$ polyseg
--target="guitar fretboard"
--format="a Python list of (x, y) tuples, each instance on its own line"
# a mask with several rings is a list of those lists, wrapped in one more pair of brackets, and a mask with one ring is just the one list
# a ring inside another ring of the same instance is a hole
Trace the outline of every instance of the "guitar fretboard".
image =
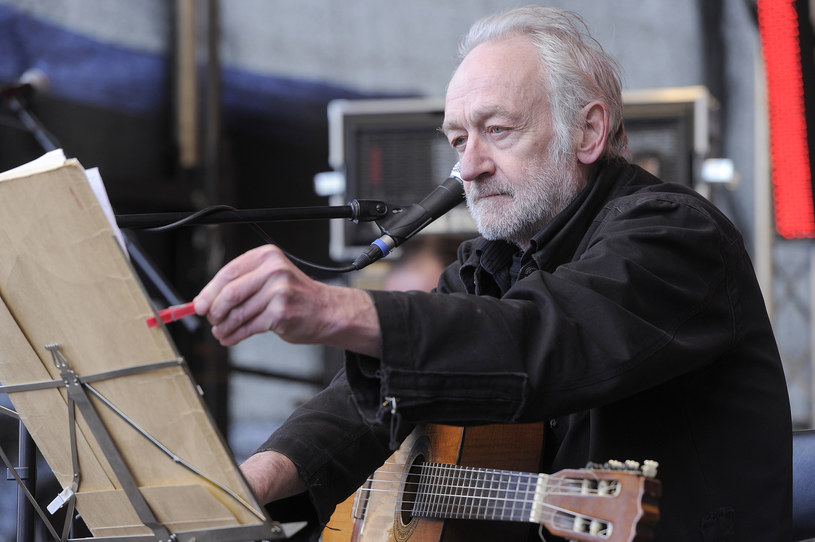
[(412, 510), (412, 516), (431, 518), (477, 519), (505, 521), (528, 522), (533, 512), (535, 492), (540, 477), (544, 475), (503, 470), (466, 467), (428, 462), (424, 462), (418, 471), (415, 500)]

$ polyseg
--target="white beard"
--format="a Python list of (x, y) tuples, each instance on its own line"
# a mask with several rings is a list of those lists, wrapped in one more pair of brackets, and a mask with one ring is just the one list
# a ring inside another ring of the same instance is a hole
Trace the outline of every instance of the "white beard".
[[(481, 235), (488, 240), (506, 240), (524, 248), (528, 246), (530, 240), (574, 199), (581, 190), (581, 183), (572, 155), (555, 151), (555, 145), (550, 144), (545, 156), (528, 167), (523, 178), (513, 181), (492, 178), (470, 183), (466, 197), (467, 205)], [(485, 195), (493, 195), (497, 193), (511, 197), (509, 202), (502, 196), (499, 201), (480, 199)]]

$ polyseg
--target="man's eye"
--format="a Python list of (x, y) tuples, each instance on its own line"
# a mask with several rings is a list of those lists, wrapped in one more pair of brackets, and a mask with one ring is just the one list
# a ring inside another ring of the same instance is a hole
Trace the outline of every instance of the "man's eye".
[(452, 139), (450, 143), (453, 148), (458, 148), (465, 144), (466, 142), (466, 138), (462, 136), (460, 136)]
[(506, 132), (508, 130), (504, 127), (500, 126), (493, 126), (488, 128), (488, 132), (494, 135), (499, 135)]

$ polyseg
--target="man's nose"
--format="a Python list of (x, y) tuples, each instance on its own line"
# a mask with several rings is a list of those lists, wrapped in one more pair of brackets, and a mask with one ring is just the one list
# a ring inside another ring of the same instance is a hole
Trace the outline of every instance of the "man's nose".
[(464, 152), (460, 156), (461, 172), (461, 178), (465, 181), (471, 182), (476, 181), (485, 176), (492, 175), (495, 170), (495, 166), (491, 154), (487, 145), (478, 138), (471, 138), (468, 139)]

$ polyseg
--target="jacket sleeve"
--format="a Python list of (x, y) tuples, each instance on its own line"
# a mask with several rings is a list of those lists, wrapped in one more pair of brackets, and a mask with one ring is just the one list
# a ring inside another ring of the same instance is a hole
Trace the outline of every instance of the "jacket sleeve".
[[(519, 281), (501, 298), (454, 293), (372, 292), (382, 330), (382, 359), (349, 358), (348, 376), (364, 417), (371, 419), (382, 415), (378, 404), (386, 398), (397, 401), (401, 420), (464, 424), (536, 421), (594, 407), (630, 396), (710, 362), (734, 344), (738, 331), (739, 289), (754, 276), (740, 238), (724, 218), (693, 196), (672, 194), (670, 198), (647, 193), (616, 200), (598, 215), (569, 261), (550, 269), (543, 255), (534, 266), (526, 262)], [(451, 281), (447, 274), (441, 284)]]
[(289, 457), (295, 464), (302, 479), (306, 483), (310, 500), (316, 511), (318, 523), (325, 525), (330, 518), (335, 506), (361, 486), (367, 476), (379, 467), (391, 453), (388, 444), (390, 436), (389, 427), (366, 423), (360, 417), (352, 397), (344, 372), (340, 372), (331, 384), (323, 391), (295, 410), (289, 418), (257, 451), (275, 450)]

